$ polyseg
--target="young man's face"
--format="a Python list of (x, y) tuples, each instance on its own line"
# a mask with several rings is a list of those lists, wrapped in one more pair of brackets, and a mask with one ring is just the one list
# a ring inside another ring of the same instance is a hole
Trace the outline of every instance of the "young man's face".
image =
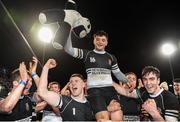
[(100, 51), (104, 51), (106, 46), (107, 46), (108, 42), (107, 38), (105, 37), (107, 36), (95, 36), (94, 39), (94, 45), (96, 50)]
[(144, 86), (149, 94), (155, 94), (159, 92), (160, 88), (159, 84), (160, 82), (160, 78), (157, 78), (156, 74), (155, 74), (151, 72), (146, 74), (142, 77), (142, 78)]
[(85, 83), (84, 82), (81, 78), (77, 77), (72, 77), (70, 78), (70, 82), (69, 86), (72, 96), (77, 97), (83, 94), (84, 94)]
[(173, 86), (174, 86), (175, 93), (179, 95), (180, 95), (180, 83), (174, 82)]
[(132, 88), (135, 88), (136, 86), (136, 84), (137, 80), (135, 75), (133, 74), (129, 74), (126, 76), (129, 82), (128, 81), (128, 86)]
[(51, 84), (50, 86), (50, 90), (55, 92), (58, 93), (60, 92), (60, 89), (58, 84)]

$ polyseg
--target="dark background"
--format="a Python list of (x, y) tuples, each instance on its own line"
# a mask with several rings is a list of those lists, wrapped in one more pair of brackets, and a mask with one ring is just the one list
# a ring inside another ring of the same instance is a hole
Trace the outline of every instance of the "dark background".
[[(158, 67), (161, 72), (161, 81), (167, 81), (170, 85), (172, 78), (168, 58), (162, 55), (160, 51), (160, 46), (165, 42), (169, 41), (175, 44), (178, 48), (174, 55), (171, 58), (174, 75), (174, 77), (180, 77), (179, 67), (180, 65), (180, 25), (180, 5), (178, 1), (168, 0), (170, 1), (148, 0), (139, 1), (135, 0), (116, 1), (104, 0), (76, 0), (78, 7), (78, 11), (85, 17), (90, 19), (92, 26), (90, 34), (86, 37), (82, 39), (74, 38), (73, 44), (75, 47), (93, 49), (92, 40), (92, 34), (98, 30), (105, 30), (109, 35), (109, 46), (107, 47), (107, 51), (113, 54), (117, 57), (119, 66), (123, 73), (131, 71), (135, 72), (140, 77), (142, 68), (147, 65), (152, 65)], [(40, 25), (38, 21), (38, 15), (43, 9), (58, 8), (63, 9), (66, 0), (2, 0), (2, 1), (10, 13), (15, 22), (27, 40), (30, 46), (35, 53), (42, 64), (49, 58), (55, 58), (59, 65), (54, 69), (50, 71), (50, 81), (56, 80), (60, 82), (64, 85), (68, 80), (69, 76), (73, 73), (82, 73), (86, 78), (85, 70), (81, 61), (73, 58), (61, 50), (55, 50), (51, 44), (45, 46), (42, 42), (38, 40), (36, 33), (37, 33), (37, 29)], [(22, 37), (13, 24), (1, 5), (0, 8), (0, 68), (6, 68), (10, 70), (17, 68), (20, 62), (25, 61), (27, 65), (32, 57), (32, 53)], [(38, 75), (41, 71), (41, 67), (39, 64), (38, 69)]]

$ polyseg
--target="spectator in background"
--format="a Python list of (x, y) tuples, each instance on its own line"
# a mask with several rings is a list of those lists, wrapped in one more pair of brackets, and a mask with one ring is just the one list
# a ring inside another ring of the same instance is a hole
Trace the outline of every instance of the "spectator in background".
[(1, 82), (5, 82), (4, 81), (0, 81), (0, 98), (2, 98), (6, 97), (8, 93), (8, 88)]
[(178, 99), (179, 103), (179, 122), (180, 120), (180, 78), (175, 78), (173, 82), (174, 91), (177, 99)]
[(161, 89), (162, 87), (163, 89), (168, 91), (169, 89), (168, 85), (166, 81), (165, 81), (161, 83), (160, 85)]
[(48, 89), (55, 92), (60, 94), (61, 90), (60, 84), (56, 81), (52, 81), (54, 82), (50, 82), (48, 86)]
[(180, 78), (175, 78), (173, 82), (174, 91), (176, 96), (180, 96)]
[(138, 87), (137, 88), (139, 89), (144, 87), (143, 83), (142, 82), (141, 78), (139, 78), (138, 81)]
[(7, 96), (8, 92), (9, 92), (10, 82), (8, 82), (9, 72), (10, 71), (5, 68), (0, 68), (0, 98), (3, 98)]
[(8, 94), (9, 89), (8, 88), (6, 84), (4, 83), (8, 81), (5, 80), (0, 78), (0, 98), (3, 98), (7, 96)]

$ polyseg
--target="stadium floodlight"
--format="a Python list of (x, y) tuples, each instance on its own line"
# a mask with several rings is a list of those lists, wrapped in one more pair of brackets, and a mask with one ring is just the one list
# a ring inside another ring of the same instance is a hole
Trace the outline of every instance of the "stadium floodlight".
[(40, 29), (38, 33), (38, 36), (40, 40), (46, 43), (50, 43), (53, 38), (53, 33), (51, 29), (47, 27), (44, 27), (40, 28)]
[(166, 43), (162, 45), (162, 52), (163, 54), (168, 56), (172, 55), (175, 51), (176, 50), (174, 45), (170, 43)]
[(176, 50), (176, 47), (171, 43), (165, 43), (164, 45), (163, 43), (161, 50), (162, 48), (162, 53), (167, 56), (168, 56), (170, 68), (172, 77), (172, 82), (174, 79), (174, 74), (171, 60), (171, 56), (173, 55)]

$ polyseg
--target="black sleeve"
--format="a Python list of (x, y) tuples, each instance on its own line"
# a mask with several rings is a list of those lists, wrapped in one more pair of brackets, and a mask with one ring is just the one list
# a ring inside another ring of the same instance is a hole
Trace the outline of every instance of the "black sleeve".
[(61, 97), (63, 104), (61, 108), (60, 107), (62, 113), (62, 111), (63, 111), (72, 99), (71, 97), (62, 95)]

